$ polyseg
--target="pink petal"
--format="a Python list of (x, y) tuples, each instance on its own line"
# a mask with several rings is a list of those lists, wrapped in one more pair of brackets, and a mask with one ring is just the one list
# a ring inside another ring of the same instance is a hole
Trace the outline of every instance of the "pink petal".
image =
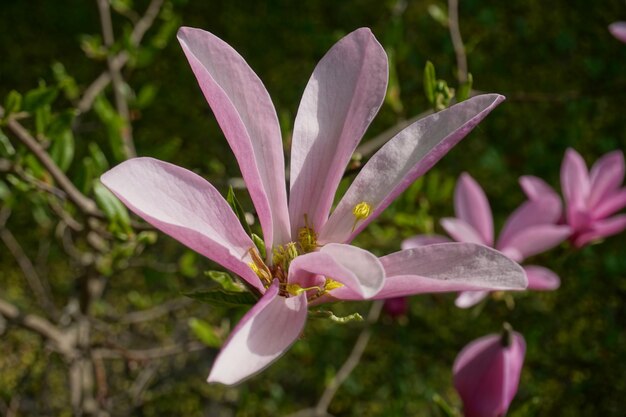
[(624, 180), (625, 168), (624, 156), (622, 151), (613, 151), (600, 158), (593, 166), (590, 172), (590, 185), (591, 189), (589, 199), (589, 207), (593, 209), (603, 202), (606, 197), (618, 190)]
[(463, 401), (465, 417), (501, 417), (505, 415), (517, 391), (526, 349), (525, 342), (522, 336), (518, 332), (513, 332), (510, 346), (506, 347), (502, 345), (501, 336), (496, 334), (483, 337), (472, 342), (463, 349), (456, 358), (453, 368), (454, 378), (454, 385)]
[(530, 226), (525, 229), (518, 232), (507, 241), (506, 245), (498, 246), (498, 249), (514, 260), (520, 262), (524, 259), (529, 257), (546, 251), (558, 245), (571, 235), (571, 228), (567, 226), (561, 226), (546, 224), (539, 224), (541, 225)]
[(560, 203), (560, 198), (553, 188), (546, 183), (543, 179), (534, 176), (529, 175), (518, 178), (520, 185), (527, 197), (531, 200), (550, 197), (559, 201)]
[(608, 195), (600, 202), (595, 206), (592, 212), (593, 219), (596, 220), (602, 219), (626, 207), (626, 188), (623, 188), (613, 193)]
[(560, 278), (552, 271), (544, 267), (533, 265), (525, 265), (524, 267), (528, 280), (528, 290), (537, 290), (539, 291), (554, 290), (560, 287)]
[(589, 177), (585, 163), (582, 157), (573, 148), (567, 148), (561, 168), (561, 184), (563, 193), (567, 208), (567, 218), (570, 225), (576, 226), (580, 220), (575, 220), (579, 215), (587, 209), (587, 201), (590, 191), (590, 184)]
[(259, 278), (254, 274), (248, 265), (249, 258), (248, 251), (255, 245), (246, 234), (237, 218), (226, 201), (211, 184), (199, 176), (187, 170), (165, 162), (150, 158), (136, 158), (124, 162), (102, 175), (101, 180), (128, 208), (158, 229), (171, 236), (192, 249), (239, 275), (249, 283), (260, 290), (264, 290)]
[(459, 242), (482, 244), (485, 244), (481, 235), (470, 225), (463, 220), (455, 218), (443, 218), (439, 221), (441, 225), (448, 234), (455, 240)]
[(417, 235), (406, 239), (401, 242), (401, 248), (403, 250), (426, 245), (450, 242), (450, 239), (444, 236), (438, 235)]
[[(399, 133), (382, 147), (364, 166), (332, 214), (329, 220), (320, 233), (320, 242), (346, 242), (351, 240), (370, 222), (375, 218), (403, 191), (416, 179), (427, 171), (467, 134), (505, 98), (496, 94), (488, 94), (474, 97), (442, 111), (417, 121)], [(355, 226), (354, 207), (363, 201), (371, 205), (373, 211), (369, 217), (361, 221)]]
[(591, 231), (583, 233), (576, 237), (574, 241), (575, 246), (580, 248), (590, 242), (617, 234), (626, 229), (626, 214), (624, 214), (593, 222)]
[(493, 246), (493, 223), (492, 214), (488, 200), (483, 190), (477, 182), (468, 173), (463, 173), (460, 177), (456, 185), (454, 196), (454, 204), (456, 217), (464, 221), (475, 229), (482, 238), (482, 243), (488, 246)]
[(307, 316), (307, 306), (306, 295), (303, 293), (295, 297), (286, 298), (278, 294), (278, 281), (275, 281), (260, 300), (241, 320), (233, 330), (222, 348), (215, 361), (208, 378), (209, 383), (216, 382), (228, 385), (234, 385), (264, 369), (285, 353), (288, 348), (294, 343), (303, 330)]
[[(450, 292), (472, 290), (500, 290), (523, 289), (527, 286), (526, 276), (520, 266), (495, 250), (481, 245), (465, 243), (441, 243), (401, 251), (379, 258), (384, 267), (386, 276), (383, 289), (374, 298), (381, 299), (427, 293)], [(359, 299), (357, 294), (345, 288), (339, 288), (331, 294), (340, 299)]]
[(206, 98), (236, 158), (259, 217), (267, 247), (271, 248), (273, 243), (281, 244), (290, 241), (289, 221), (285, 183), (283, 149), (279, 125), (275, 110), (268, 93), (261, 81), (240, 55), (225, 42), (208, 32), (196, 28), (182, 27), (178, 33), (178, 39)]
[(455, 300), (455, 305), (460, 308), (469, 308), (477, 304), (484, 299), (489, 295), (489, 291), (464, 291), (459, 294)]
[(383, 286), (385, 274), (381, 263), (378, 258), (369, 252), (351, 245), (339, 244), (327, 244), (318, 251), (299, 256), (291, 262), (289, 270), (289, 281), (294, 282), (303, 280), (298, 276), (304, 273), (323, 275), (341, 283), (352, 292), (357, 293), (362, 298), (370, 298), (377, 294)]
[(388, 75), (387, 54), (369, 29), (361, 28), (346, 36), (333, 46), (317, 65), (306, 88), (295, 120), (291, 154), (291, 189), (289, 205), (293, 236), (297, 235), (298, 229), (305, 225), (305, 213), (308, 219), (308, 225), (319, 231), (327, 219), (336, 190), (351, 156), (370, 123), (378, 111), (385, 97)]
[(622, 42), (626, 43), (626, 22), (615, 22), (609, 25), (609, 30), (610, 32), (614, 37)]
[(501, 248), (508, 246), (510, 241), (515, 240), (517, 235), (525, 232), (525, 230), (531, 227), (543, 224), (556, 224), (561, 215), (561, 202), (548, 196), (527, 201), (515, 210), (507, 220), (500, 234), (496, 247)]

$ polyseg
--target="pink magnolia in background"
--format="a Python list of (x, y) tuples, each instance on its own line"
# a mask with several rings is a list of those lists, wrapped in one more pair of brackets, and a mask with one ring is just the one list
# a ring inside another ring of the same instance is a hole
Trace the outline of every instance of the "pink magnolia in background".
[[(463, 173), (457, 183), (454, 195), (455, 218), (443, 218), (440, 224), (455, 241), (482, 244), (496, 249), (517, 262), (521, 262), (528, 257), (545, 251), (557, 245), (567, 238), (571, 232), (569, 226), (555, 225), (561, 216), (562, 206), (558, 196), (545, 195), (525, 202), (512, 213), (503, 227), (498, 240), (494, 242), (493, 220), (490, 205), (484, 192), (478, 183), (467, 173)], [(528, 289), (539, 290), (552, 290), (558, 288), (560, 284), (559, 278), (552, 270), (536, 265), (525, 265), (524, 269), (528, 278)], [(447, 237), (436, 235), (417, 235), (402, 242), (402, 248), (406, 249), (449, 241)], [(489, 291), (467, 291), (460, 294), (456, 301), (456, 306), (464, 308), (471, 307), (483, 299), (488, 295)]]
[(385, 97), (388, 73), (386, 53), (368, 28), (357, 29), (339, 41), (320, 61), (306, 86), (294, 124), (291, 154), (289, 202), (286, 193), (282, 142), (276, 111), (262, 82), (239, 54), (222, 40), (203, 30), (182, 27), (177, 35), (201, 88), (236, 157), (259, 218), (268, 255), (263, 259), (225, 200), (212, 185), (193, 172), (152, 158), (137, 158), (121, 163), (100, 178), (130, 209), (157, 228), (238, 275), (261, 296), (256, 305), (238, 322), (216, 359), (207, 381), (233, 385), (265, 368), (284, 353), (302, 332), (307, 316), (307, 306), (333, 300), (380, 298), (431, 292), (490, 289), (522, 289), (527, 283), (521, 267), (497, 252), (476, 244), (455, 243), (405, 250), (380, 258), (348, 243), (410, 184), (422, 175), (504, 99), (493, 93), (476, 97), (414, 123), (396, 135), (369, 160), (330, 215), (335, 192), (351, 156)]
[(466, 346), (459, 354), (455, 360), (453, 368), (454, 380), (454, 385), (463, 402), (465, 417), (504, 417), (510, 405), (517, 392), (526, 349), (524, 338), (520, 333), (505, 331), (504, 335), (493, 334), (477, 339)]
[[(581, 155), (573, 149), (569, 148), (566, 152), (561, 167), (561, 186), (566, 208), (564, 217), (560, 222), (567, 224), (572, 230), (571, 240), (576, 247), (580, 248), (591, 242), (619, 233), (626, 228), (626, 214), (612, 215), (626, 207), (626, 187), (622, 187), (625, 173), (625, 164), (623, 151), (614, 151), (606, 154), (597, 161), (589, 172)], [(529, 198), (534, 201), (541, 200), (546, 198), (559, 199), (558, 194), (541, 179), (531, 176), (521, 178), (522, 187)]]
[(609, 25), (609, 30), (614, 37), (622, 42), (626, 43), (626, 22), (622, 21), (618, 21), (613, 23)]

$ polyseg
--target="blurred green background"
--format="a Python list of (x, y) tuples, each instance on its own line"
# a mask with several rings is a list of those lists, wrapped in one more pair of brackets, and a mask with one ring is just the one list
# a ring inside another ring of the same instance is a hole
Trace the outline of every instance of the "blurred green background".
[[(466, 170), (486, 189), (498, 226), (524, 199), (516, 179), (525, 173), (540, 176), (557, 188), (562, 155), (568, 146), (577, 149), (590, 164), (607, 151), (626, 148), (625, 94), (626, 90), (626, 47), (607, 32), (608, 23), (626, 19), (626, 3), (621, 1), (460, 0), (460, 25), (476, 90), (504, 94), (508, 99), (360, 236), (356, 243), (380, 255), (398, 250), (401, 239), (417, 233), (440, 231), (437, 219), (454, 214), (451, 199), (454, 182)], [(468, 311), (454, 308), (453, 295), (413, 297), (407, 317), (399, 321), (385, 315), (374, 327), (372, 339), (359, 366), (341, 388), (328, 411), (335, 416), (442, 416), (431, 397), (437, 393), (453, 406), (461, 406), (451, 384), (451, 365), (458, 351), (471, 340), (499, 330), (505, 320), (526, 337), (528, 350), (520, 387), (509, 416), (623, 416), (626, 367), (626, 272), (625, 239), (623, 234), (578, 251), (566, 244), (530, 261), (556, 270), (563, 286), (555, 292), (514, 294), (515, 308), (495, 299)], [(167, 2), (170, 11), (156, 26), (200, 26), (233, 45), (263, 80), (277, 109), (286, 143), (304, 87), (316, 63), (337, 40), (357, 27), (369, 26), (392, 57), (402, 108), (386, 103), (366, 135), (366, 141), (403, 119), (427, 110), (422, 81), (425, 61), (433, 61), (439, 77), (456, 87), (454, 53), (447, 28), (431, 16), (433, 4), (445, 10), (445, 2), (368, 0), (333, 1), (185, 1)], [(117, 360), (106, 364), (107, 390), (100, 399), (112, 415), (265, 416), (286, 415), (314, 405), (329, 380), (347, 357), (362, 327), (358, 322), (341, 326), (326, 320), (310, 320), (302, 339), (273, 367), (234, 389), (204, 383), (217, 349), (213, 348), (143, 362)], [(146, 103), (130, 99), (137, 153), (167, 160), (202, 174), (226, 194), (228, 179), (240, 176), (237, 164), (170, 29), (122, 73), (136, 92), (155, 96)], [(180, 293), (210, 284), (202, 271), (216, 268), (207, 260), (194, 255), (161, 233), (157, 243), (146, 248), (138, 265), (117, 266), (107, 278), (107, 290), (90, 311), (95, 320), (105, 322), (117, 334), (133, 334), (132, 348), (159, 346), (182, 334), (193, 340), (187, 319), (195, 316), (219, 332), (238, 320), (243, 311), (217, 308), (194, 302), (150, 322), (130, 326), (116, 319), (132, 311), (147, 309), (180, 297)], [(105, 69), (104, 61), (88, 59), (81, 47), (82, 35), (100, 33), (96, 1), (75, 0), (51, 1), (1, 1), (0, 7), (0, 98), (15, 90), (26, 93), (43, 81), (55, 83), (51, 65), (59, 61), (82, 89)], [(0, 338), (0, 397), (5, 405), (20, 397), (19, 415), (71, 415), (63, 361), (31, 333), (4, 323)], [(32, 201), (16, 192), (8, 225), (31, 256), (41, 253), (42, 242), (48, 242), (48, 255), (43, 265), (59, 309), (76, 289), (73, 277), (76, 266), (68, 261), (51, 225), (33, 227)], [(32, 312), (43, 311), (36, 305), (12, 256), (0, 245), (0, 294)], [(116, 161), (100, 118), (88, 112), (75, 133), (76, 155), (85, 155), (87, 143), (97, 143), (112, 165)], [(156, 368), (137, 402), (127, 395), (143, 368)], [(368, 312), (366, 303), (332, 306), (337, 313)], [(129, 24), (124, 16), (113, 14), (116, 34), (121, 35)], [(82, 167), (75, 159), (67, 171), (71, 179), (80, 177)], [(60, 96), (51, 107), (61, 110), (72, 104)], [(236, 191), (246, 209), (253, 209), (243, 190)], [(142, 12), (148, 2), (135, 0), (133, 7)], [(156, 28), (146, 37), (154, 42)]]

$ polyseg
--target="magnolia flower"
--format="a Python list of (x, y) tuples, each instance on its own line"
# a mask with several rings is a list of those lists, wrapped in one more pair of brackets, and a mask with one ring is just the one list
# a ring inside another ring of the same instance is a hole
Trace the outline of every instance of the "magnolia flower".
[[(626, 228), (626, 214), (611, 216), (626, 206), (626, 187), (622, 187), (625, 173), (625, 164), (623, 151), (614, 151), (606, 154), (597, 161), (589, 172), (581, 155), (570, 147), (566, 152), (561, 167), (561, 187), (566, 206), (565, 217), (560, 221), (569, 225), (572, 230), (571, 240), (576, 247), (580, 248), (593, 241), (619, 233)], [(559, 199), (558, 194), (541, 179), (532, 176), (522, 177), (522, 186), (529, 199), (534, 200), (549, 198)]]
[[(493, 219), (489, 203), (483, 189), (468, 173), (462, 173), (455, 188), (454, 203), (456, 218), (443, 218), (440, 224), (455, 241), (482, 244), (496, 249), (517, 262), (521, 262), (526, 258), (545, 251), (557, 245), (567, 238), (571, 232), (569, 227), (562, 225), (556, 225), (562, 211), (561, 203), (558, 197), (547, 195), (533, 199), (524, 203), (513, 212), (506, 222), (497, 241), (494, 242)], [(539, 290), (552, 290), (558, 288), (560, 284), (559, 278), (552, 270), (536, 265), (526, 265), (524, 269), (528, 279), (528, 289)], [(403, 241), (402, 248), (406, 249), (448, 241), (447, 237), (435, 235), (418, 235)], [(489, 291), (468, 291), (460, 294), (455, 303), (458, 307), (465, 308), (473, 306), (488, 295)]]
[(517, 391), (524, 359), (526, 346), (523, 336), (516, 332), (512, 332), (508, 328), (503, 335), (494, 334), (485, 336), (474, 341), (464, 347), (455, 360), (453, 368), (454, 380), (454, 385), (463, 402), (465, 417), (504, 417)]
[(150, 158), (137, 158), (124, 162), (103, 175), (101, 180), (130, 209), (157, 228), (238, 275), (261, 297), (255, 306), (237, 324), (216, 359), (207, 381), (233, 385), (265, 368), (284, 353), (303, 330), (309, 305), (335, 300), (381, 298), (417, 293), (479, 289), (524, 288), (527, 281), (518, 265), (493, 250), (474, 244), (449, 244), (403, 251), (380, 258), (348, 243), (417, 177), (423, 174), (504, 99), (497, 94), (479, 96), (412, 124), (393, 138), (368, 161), (329, 217), (334, 195), (350, 157), (384, 99), (388, 75), (387, 56), (369, 29), (358, 29), (339, 41), (317, 65), (305, 90), (294, 125), (291, 154), (289, 203), (287, 198), (282, 143), (276, 112), (264, 85), (238, 53), (218, 37), (199, 29), (182, 28), (177, 35), (201, 88), (236, 157), (260, 221), (267, 255), (263, 258), (225, 200), (211, 184), (188, 170)]
[(609, 30), (610, 32), (614, 37), (622, 42), (626, 43), (626, 22), (622, 21), (618, 21), (613, 23), (609, 25)]

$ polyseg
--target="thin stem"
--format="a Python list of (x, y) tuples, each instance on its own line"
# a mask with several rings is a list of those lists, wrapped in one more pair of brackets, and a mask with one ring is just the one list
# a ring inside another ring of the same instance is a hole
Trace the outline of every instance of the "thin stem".
[(468, 67), (466, 53), (461, 34), (459, 25), (458, 6), (458, 0), (448, 0), (448, 16), (449, 30), (455, 53), (457, 65), (457, 77), (459, 84), (464, 84), (468, 78)]

